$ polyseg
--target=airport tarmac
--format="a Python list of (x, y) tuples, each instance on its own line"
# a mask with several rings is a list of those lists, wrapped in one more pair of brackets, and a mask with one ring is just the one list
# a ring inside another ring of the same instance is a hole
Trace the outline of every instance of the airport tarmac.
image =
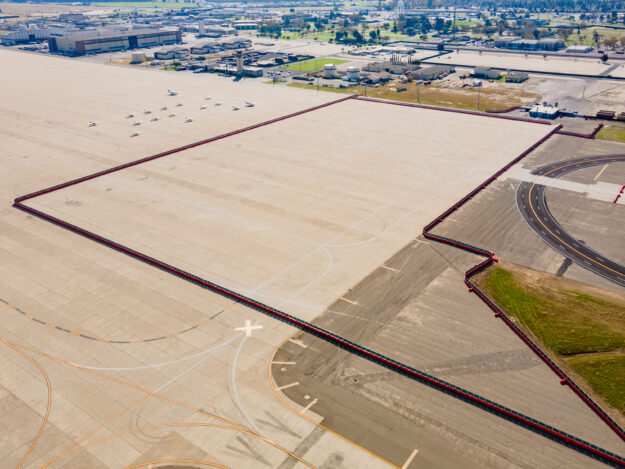
[(27, 205), (221, 285), (250, 296), (275, 307), (288, 307), (290, 313), (305, 319), (313, 317), (410, 240), (424, 225), (497, 169), (552, 130), (552, 126), (355, 100), (349, 100), (83, 183), (29, 200)]
[[(3, 76), (0, 138), (2, 142), (0, 232), (2, 241), (0, 275), (0, 336), (4, 359), (0, 365), (0, 454), (6, 466), (40, 467), (48, 463), (64, 468), (116, 468), (149, 461), (184, 459), (218, 463), (231, 467), (278, 467), (296, 456), (294, 467), (326, 467), (341, 459), (345, 467), (389, 467), (389, 464), (331, 433), (316, 434), (317, 426), (293, 414), (274, 397), (268, 371), (273, 350), (295, 330), (239, 305), (11, 208), (12, 200), (18, 195), (133, 159), (323, 102), (329, 96), (300, 90), (281, 90), (279, 96), (267, 85), (246, 82), (237, 84), (214, 77), (210, 79), (75, 62), (71, 60), (0, 51), (0, 58), (17, 73)], [(144, 132), (151, 138), (128, 139), (131, 123), (125, 119), (126, 112), (180, 102), (198, 107), (208, 94), (223, 101), (223, 109), (198, 117), (194, 126), (180, 121)], [(257, 106), (235, 113), (225, 106), (244, 98), (256, 101)], [(168, 97), (167, 88), (177, 89), (178, 97)], [(86, 127), (90, 118), (98, 122), (97, 127)]]
[[(147, 155), (335, 99), (336, 95), (222, 79), (108, 66), (2, 51), (0, 58), (20, 72), (3, 78), (0, 138), (3, 142), (1, 213), (0, 334), (6, 358), (0, 365), (0, 456), (12, 466), (24, 459), (26, 467), (120, 467), (151, 461), (204, 461), (234, 467), (419, 467), (421, 457), (443, 468), (448, 460), (476, 465), (529, 467), (528, 458), (559, 462), (570, 467), (593, 461), (551, 441), (409, 380), (371, 380), (366, 391), (385, 408), (398, 407), (408, 422), (379, 411), (374, 420), (346, 419), (344, 430), (366, 424), (372, 434), (396, 435), (398, 444), (390, 462), (314, 424), (324, 417), (305, 405), (293, 412), (281, 393), (304, 388), (271, 375), (270, 368), (284, 366), (273, 352), (298, 331), (288, 326), (10, 207), (16, 196)], [(218, 270), (250, 295), (310, 318), (336, 300), (357, 309), (345, 292), (370, 272), (393, 272), (378, 266), (410, 241), (426, 222), (461, 195), (552, 129), (547, 126), (351, 100), (194, 149), (72, 188), (61, 199), (49, 198), (50, 208), (109, 233), (210, 273)], [(439, 299), (448, 295), (451, 315), (467, 306), (484, 316), (484, 306), (457, 289), (465, 254), (442, 250), (428, 247), (439, 280), (422, 280), (433, 327), (438, 327)], [(178, 102), (198, 108), (193, 121), (154, 122), (138, 137), (129, 139), (127, 113)], [(448, 453), (435, 436), (412, 443), (403, 428), (427, 421), (419, 430), (454, 443)], [(210, 237), (217, 234), (219, 249), (229, 249), (233, 260), (210, 254)], [(552, 381), (525, 370), (531, 384), (551, 391)], [(416, 415), (401, 403), (421, 396), (427, 408)], [(536, 367), (531, 358), (512, 354), (512, 367)], [(234, 112), (225, 107), (247, 98), (257, 105)], [(169, 232), (135, 231), (149, 225), (158, 228), (187, 226)], [(199, 110), (206, 94), (224, 104)], [(618, 446), (598, 428), (599, 442), (609, 448)], [(324, 250), (332, 252), (331, 262), (311, 258)], [(446, 335), (445, 339), (460, 346), (480, 347)], [(292, 346), (312, 350), (312, 343), (304, 339)], [(398, 328), (390, 315), (381, 326)], [(443, 362), (436, 366), (447, 369), (459, 366)], [(506, 336), (495, 334), (514, 352)], [(370, 374), (382, 370), (366, 362)], [(381, 298), (397, 305), (405, 299)], [(167, 88), (177, 90), (178, 96), (167, 96)], [(188, 248), (197, 249), (198, 257), (189, 256)], [(268, 256), (276, 261), (264, 271)], [(122, 208), (123, 218), (115, 219), (117, 208)]]

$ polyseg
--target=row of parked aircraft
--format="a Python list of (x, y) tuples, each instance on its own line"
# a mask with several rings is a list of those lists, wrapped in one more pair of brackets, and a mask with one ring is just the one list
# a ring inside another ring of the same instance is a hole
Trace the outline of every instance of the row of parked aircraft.
[[(254, 107), (255, 105), (253, 102), (245, 100), (245, 107)], [(171, 96), (176, 96), (179, 94), (175, 91), (168, 88), (168, 94)], [(159, 116), (155, 116), (150, 119), (151, 123), (159, 120), (162, 118)], [(145, 109), (143, 112), (144, 115), (148, 115), (153, 112), (149, 109)], [(125, 118), (130, 119), (136, 116), (132, 113), (128, 113)], [(90, 121), (87, 127), (92, 127), (96, 126), (96, 122)], [(137, 126), (141, 125), (141, 121), (134, 121), (132, 126)], [(233, 111), (237, 111), (241, 108), (233, 104), (232, 109)], [(130, 136), (133, 137), (140, 135), (140, 132), (132, 132)], [(185, 119), (185, 123), (193, 122), (193, 119), (189, 117)], [(168, 117), (174, 117), (177, 115), (173, 112), (168, 113)], [(163, 106), (159, 109), (162, 111), (168, 110), (168, 106)], [(214, 103), (215, 106), (221, 106), (222, 102), (216, 101)], [(205, 105), (200, 105), (200, 110), (204, 110), (208, 107)], [(183, 103), (176, 103), (176, 107), (182, 107)], [(204, 99), (207, 101), (212, 99), (207, 95)]]

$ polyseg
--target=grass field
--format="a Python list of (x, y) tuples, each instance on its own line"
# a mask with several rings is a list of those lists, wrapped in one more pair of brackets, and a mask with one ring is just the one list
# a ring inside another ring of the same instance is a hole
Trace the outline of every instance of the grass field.
[(515, 317), (547, 347), (584, 379), (592, 389), (615, 408), (625, 414), (625, 318), (622, 313), (625, 309), (625, 302), (599, 297), (575, 290), (569, 290), (568, 281), (552, 277), (537, 280), (536, 276), (545, 274), (517, 272), (498, 267), (489, 271), (479, 280), (491, 297), (508, 313)]
[(285, 69), (290, 70), (296, 70), (300, 71), (309, 72), (318, 70), (322, 69), (324, 65), (329, 64), (340, 64), (348, 62), (347, 60), (338, 59), (330, 58), (319, 58), (291, 64), (284, 67)]
[[(478, 110), (478, 91), (479, 95), (479, 110), (501, 110), (530, 102), (535, 99), (536, 95), (516, 89), (482, 88), (480, 92), (475, 88), (456, 89), (443, 87), (436, 83), (428, 86), (420, 85), (418, 92), (415, 83), (409, 83), (401, 86), (407, 89), (401, 93), (396, 91), (396, 84), (391, 84), (375, 88), (359, 86), (346, 89), (339, 89), (320, 87), (322, 91), (365, 94), (370, 97), (430, 105), (435, 106)], [(291, 82), (288, 86), (317, 90), (317, 84), (310, 85)]]
[(625, 127), (617, 126), (604, 126), (598, 133), (595, 137), (601, 139), (619, 142), (625, 142)]
[(177, 9), (195, 7), (197, 3), (193, 2), (186, 3), (168, 2), (155, 2), (151, 1), (141, 2), (131, 1), (133, 2), (99, 2), (91, 4), (97, 6), (119, 8), (129, 8), (138, 9), (149, 8), (154, 9), (154, 8)]

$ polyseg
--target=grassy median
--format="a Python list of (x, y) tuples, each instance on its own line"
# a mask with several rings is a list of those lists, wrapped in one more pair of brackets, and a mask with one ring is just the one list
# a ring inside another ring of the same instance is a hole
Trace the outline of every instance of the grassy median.
[[(499, 88), (456, 88), (443, 86), (439, 83), (434, 83), (430, 85), (419, 85), (419, 87), (413, 83), (404, 84), (398, 83), (391, 83), (377, 87), (367, 87), (359, 86), (341, 89), (319, 86), (321, 91), (365, 94), (369, 97), (451, 108), (478, 110), (478, 93), (479, 95), (479, 110), (503, 110), (514, 106), (526, 104), (536, 99), (537, 95), (514, 88), (507, 89)], [(314, 84), (290, 83), (287, 86), (316, 90), (317, 86), (316, 80)], [(398, 92), (397, 87), (403, 87), (406, 91)], [(320, 86), (325, 82), (321, 79)]]
[(593, 390), (621, 413), (625, 414), (625, 302), (611, 293), (606, 296), (579, 291), (581, 284), (541, 273), (525, 270), (514, 270), (498, 267), (488, 270), (478, 281), (488, 295), (496, 301), (502, 309), (514, 317), (561, 360), (583, 378)]
[(613, 126), (607, 125), (609, 126), (605, 126), (597, 133), (596, 138), (613, 141), (620, 142), (625, 142), (625, 126)]

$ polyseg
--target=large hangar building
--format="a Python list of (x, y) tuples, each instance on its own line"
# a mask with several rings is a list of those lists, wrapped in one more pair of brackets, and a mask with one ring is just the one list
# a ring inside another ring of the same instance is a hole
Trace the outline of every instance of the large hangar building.
[(59, 37), (53, 37), (48, 40), (50, 52), (73, 56), (91, 53), (98, 53), (164, 45), (182, 42), (182, 34), (180, 29), (137, 29), (137, 30), (97, 32), (85, 32)]

